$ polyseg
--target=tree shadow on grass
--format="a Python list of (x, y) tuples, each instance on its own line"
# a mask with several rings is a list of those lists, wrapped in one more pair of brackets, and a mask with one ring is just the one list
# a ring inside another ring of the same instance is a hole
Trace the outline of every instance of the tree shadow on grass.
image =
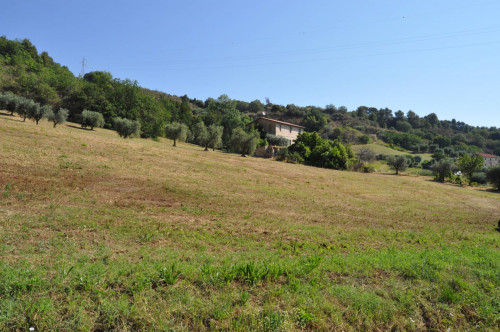
[(87, 128), (83, 128), (78, 126), (66, 124), (67, 127), (78, 129), (88, 131), (92, 131), (91, 129)]
[(15, 116), (17, 115), (12, 114), (11, 115), (9, 111), (0, 111), (0, 116), (2, 116), (6, 118), (7, 120), (21, 122), (25, 122), (22, 118)]

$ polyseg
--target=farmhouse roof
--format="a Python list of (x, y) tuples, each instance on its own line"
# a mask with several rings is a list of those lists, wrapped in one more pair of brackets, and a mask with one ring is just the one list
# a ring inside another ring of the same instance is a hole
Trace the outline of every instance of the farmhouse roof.
[(264, 117), (261, 116), (252, 122), (252, 123), (256, 123), (258, 120), (263, 119), (272, 122), (285, 125), (291, 126), (293, 127), (305, 129), (305, 127), (298, 125), (282, 121), (277, 120)]
[(483, 153), (478, 153), (478, 155), (484, 158), (499, 158), (496, 156), (491, 154)]

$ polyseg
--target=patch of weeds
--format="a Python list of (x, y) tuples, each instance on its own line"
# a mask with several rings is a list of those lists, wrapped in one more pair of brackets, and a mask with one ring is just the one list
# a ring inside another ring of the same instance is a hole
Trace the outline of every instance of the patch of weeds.
[(296, 315), (297, 325), (302, 328), (311, 327), (312, 324), (316, 319), (315, 315), (302, 308), (300, 308), (297, 313)]
[(321, 261), (321, 257), (319, 256), (309, 256), (311, 257), (306, 258), (301, 265), (303, 266), (303, 272), (306, 274), (308, 274), (318, 267)]
[(287, 318), (285, 313), (278, 311), (265, 311), (260, 314), (259, 319), (261, 323), (261, 327), (262, 331), (284, 331), (285, 329), (284, 324)]
[(243, 305), (243, 306), (247, 304), (250, 298), (250, 294), (246, 291), (242, 291), (240, 294), (238, 302), (238, 304)]
[(73, 162), (64, 160), (64, 161), (61, 162), (59, 166), (62, 169), (83, 169), (83, 166), (78, 163)]
[(3, 197), (6, 198), (10, 197), (12, 189), (12, 185), (8, 183), (4, 186)]
[(2, 265), (0, 268), (0, 296), (18, 296), (26, 294), (40, 289), (44, 283), (42, 279), (30, 269), (15, 269), (11, 268), (6, 265)]
[(144, 233), (138, 236), (138, 241), (141, 242), (145, 243), (152, 242), (156, 239), (156, 235), (152, 233), (148, 232), (146, 233)]
[(458, 303), (461, 299), (461, 293), (463, 290), (468, 288), (468, 285), (458, 277), (453, 277), (450, 281), (445, 283), (440, 289), (440, 292), (438, 300), (444, 303), (451, 304)]
[(159, 284), (162, 285), (172, 285), (176, 283), (178, 278), (181, 273), (181, 272), (176, 269), (176, 266), (174, 262), (170, 267), (163, 267), (158, 271), (159, 277)]
[(280, 241), (278, 244), (278, 247), (286, 251), (288, 251), (292, 253), (293, 254), (299, 254), (302, 250), (304, 247), (304, 243), (299, 242), (295, 240), (293, 240), (289, 242), (288, 243)]

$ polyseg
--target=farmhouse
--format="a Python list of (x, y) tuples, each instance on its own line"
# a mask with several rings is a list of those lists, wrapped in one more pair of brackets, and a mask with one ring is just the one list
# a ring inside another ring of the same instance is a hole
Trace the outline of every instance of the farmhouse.
[(486, 168), (499, 165), (499, 161), (500, 157), (490, 154), (482, 153), (478, 153), (478, 155), (482, 157), (484, 162), (484, 167)]
[(298, 125), (281, 121), (276, 120), (264, 117), (260, 117), (248, 125), (260, 125), (264, 131), (268, 133), (276, 136), (280, 136), (284, 137), (288, 139), (288, 145), (291, 145), (296, 138), (297, 138), (298, 134), (304, 132), (305, 127)]

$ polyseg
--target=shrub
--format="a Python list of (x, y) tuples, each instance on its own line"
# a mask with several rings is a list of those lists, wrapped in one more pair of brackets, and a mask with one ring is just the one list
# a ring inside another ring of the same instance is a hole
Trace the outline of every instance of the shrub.
[(84, 110), (81, 115), (82, 117), (82, 121), (81, 125), (83, 129), (88, 127), (92, 130), (96, 127), (101, 128), (103, 127), (105, 123), (103, 115), (101, 113), (92, 111)]
[(496, 190), (500, 191), (500, 166), (496, 166), (494, 167), (490, 167), (486, 172), (486, 176), (488, 180), (488, 181)]
[(358, 139), (359, 143), (362, 144), (369, 144), (370, 142), (370, 136), (365, 134), (365, 135), (360, 136)]
[(488, 183), (488, 180), (485, 172), (475, 172), (471, 175), (470, 180), (471, 184), (473, 182), (479, 184), (483, 184), (483, 185)]
[(276, 157), (277, 160), (295, 164), (304, 162), (304, 160), (300, 155), (299, 153), (295, 152), (291, 152), (287, 149), (283, 149), (279, 150)]
[(117, 117), (113, 119), (114, 125), (115, 130), (116, 130), (120, 137), (126, 138), (129, 137), (138, 137), (140, 133), (140, 123), (137, 121), (135, 121), (118, 117)]

